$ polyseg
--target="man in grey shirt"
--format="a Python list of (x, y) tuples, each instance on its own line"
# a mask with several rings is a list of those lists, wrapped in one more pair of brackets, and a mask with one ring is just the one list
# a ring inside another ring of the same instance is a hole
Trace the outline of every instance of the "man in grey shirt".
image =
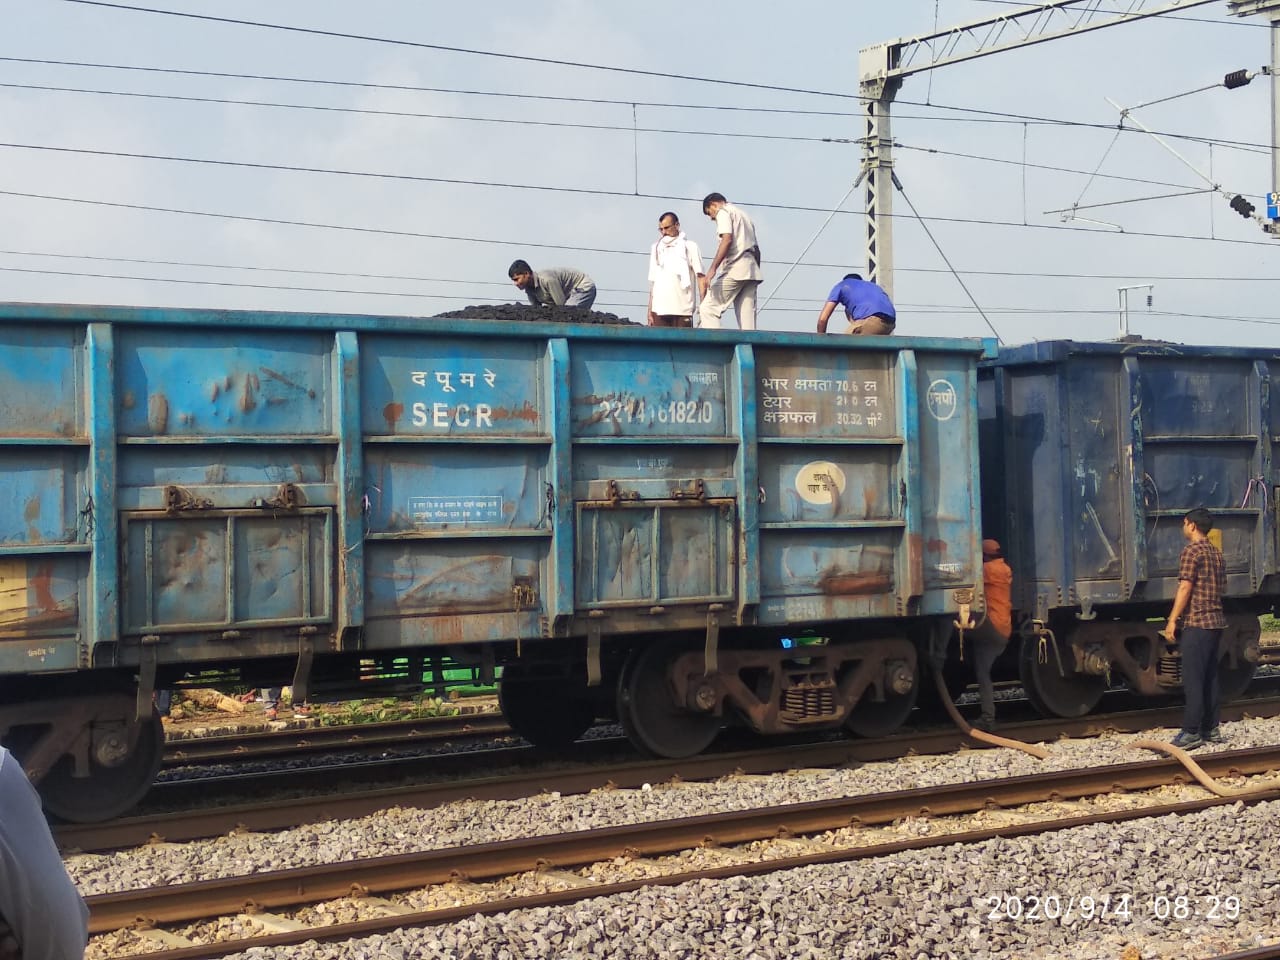
[(4, 955), (8, 946), (11, 955), (14, 940), (21, 960), (82, 960), (86, 947), (89, 911), (68, 876), (41, 809), (40, 799), (16, 759), (0, 746), (0, 955)]
[(588, 311), (593, 306), (597, 291), (594, 282), (582, 271), (570, 268), (551, 268), (534, 272), (526, 261), (519, 259), (513, 262), (509, 269), (509, 277), (520, 290), (524, 291), (530, 303), (536, 306), (559, 306), (578, 307)]

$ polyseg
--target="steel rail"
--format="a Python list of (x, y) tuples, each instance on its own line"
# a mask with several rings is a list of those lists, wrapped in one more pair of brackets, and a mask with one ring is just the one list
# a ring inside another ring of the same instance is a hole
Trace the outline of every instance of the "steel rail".
[[(569, 868), (626, 856), (656, 856), (704, 846), (725, 846), (785, 836), (807, 835), (846, 827), (888, 824), (909, 816), (945, 816), (1051, 800), (1055, 801), (1147, 789), (1190, 781), (1187, 772), (1177, 761), (1169, 758), (1102, 767), (1059, 771), (991, 781), (968, 782), (848, 798), (833, 799), (466, 846), (94, 896), (89, 898), (91, 932), (102, 933), (123, 928), (143, 918), (152, 923), (177, 923), (242, 912), (349, 897), (354, 887), (364, 893), (380, 893), (429, 886), (455, 880), (491, 879), (547, 868)], [(1207, 755), (1196, 759), (1210, 776), (1257, 774), (1280, 768), (1280, 747), (1273, 746)], [(1280, 799), (1280, 785), (1262, 796)], [(1213, 798), (1229, 803), (1241, 797)]]
[(266, 732), (256, 731), (241, 734), (173, 739), (166, 743), (164, 761), (165, 767), (267, 758), (350, 749), (360, 751), (389, 746), (405, 746), (461, 738), (487, 738), (513, 733), (504, 718), (498, 713), (471, 713), (452, 716), (362, 724), (298, 727)]
[[(830, 768), (899, 758), (909, 754), (941, 754), (964, 747), (985, 748), (951, 728), (867, 740), (851, 740), (702, 755), (685, 761), (654, 760), (579, 766), (558, 770), (536, 770), (486, 778), (370, 789), (334, 795), (311, 796), (128, 818), (97, 824), (66, 825), (55, 828), (55, 836), (63, 850), (100, 851), (143, 844), (158, 839), (175, 843), (223, 835), (238, 830), (264, 831), (290, 828), (309, 823), (367, 816), (394, 805), (428, 809), (459, 800), (510, 800), (552, 791), (568, 796), (607, 787), (630, 788), (673, 780), (704, 781), (734, 774), (766, 775), (796, 768)], [(1091, 716), (1069, 721), (1057, 719), (1002, 726), (1000, 734), (1034, 741), (1141, 730), (1180, 723), (1181, 706), (1136, 712)], [(1280, 715), (1280, 697), (1232, 702), (1222, 708), (1222, 720)], [(308, 770), (271, 773), (269, 781), (278, 787), (284, 782), (298, 788)], [(323, 768), (326, 785), (331, 786), (336, 772)], [(403, 777), (407, 762), (389, 762)], [(529, 759), (538, 756), (532, 748), (524, 748)], [(349, 766), (339, 772), (344, 778), (353, 771)]]

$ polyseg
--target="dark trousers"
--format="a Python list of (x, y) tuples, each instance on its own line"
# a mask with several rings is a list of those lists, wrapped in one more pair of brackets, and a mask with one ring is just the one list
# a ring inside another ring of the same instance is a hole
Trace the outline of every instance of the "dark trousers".
[(1182, 664), (1182, 677), (1185, 695), (1185, 703), (1182, 727), (1184, 732), (1206, 735), (1219, 725), (1218, 664), (1221, 629), (1208, 629), (1193, 627), (1184, 627), (1179, 636)]
[(1008, 644), (1009, 637), (1002, 635), (988, 620), (984, 620), (981, 624), (969, 633), (976, 682), (978, 686), (982, 719), (993, 722), (995, 716), (994, 699), (994, 689), (991, 673), (992, 665)]

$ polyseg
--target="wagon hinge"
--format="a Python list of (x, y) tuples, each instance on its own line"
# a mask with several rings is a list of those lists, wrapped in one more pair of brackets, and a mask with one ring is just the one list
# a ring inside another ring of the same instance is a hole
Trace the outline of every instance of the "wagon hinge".
[(281, 484), (272, 498), (266, 499), (258, 498), (252, 501), (252, 506), (261, 509), (280, 509), (292, 511), (302, 506), (304, 501), (301, 491), (295, 484), (286, 482)]
[(706, 498), (706, 490), (705, 481), (700, 478), (694, 481), (688, 489), (673, 488), (670, 492), (670, 496), (672, 500), (693, 499), (704, 501)]
[(704, 646), (704, 676), (710, 676), (718, 671), (718, 647), (720, 627), (720, 615), (724, 609), (724, 604), (718, 603), (708, 605), (706, 634)]
[(298, 659), (292, 684), (293, 703), (301, 704), (309, 698), (309, 684), (314, 652), (312, 638), (317, 634), (317, 627), (310, 625), (299, 627)]
[(158, 658), (157, 651), (162, 639), (159, 635), (149, 634), (142, 636), (141, 641), (137, 696), (135, 710), (135, 717), (138, 722), (144, 722), (152, 716)]
[(606, 493), (607, 491), (607, 498), (613, 505), (617, 505), (621, 500), (629, 500), (633, 501), (641, 499), (639, 493), (634, 490), (622, 490), (618, 485), (617, 480), (611, 479), (607, 481)]
[(212, 508), (213, 502), (206, 498), (196, 496), (184, 487), (170, 484), (164, 487), (164, 504), (166, 512), (175, 512), (193, 510), (206, 510)]

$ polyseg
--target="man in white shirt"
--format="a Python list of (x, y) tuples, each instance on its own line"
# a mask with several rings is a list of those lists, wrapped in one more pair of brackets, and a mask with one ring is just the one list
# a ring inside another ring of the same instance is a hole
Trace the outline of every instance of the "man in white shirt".
[[(699, 311), (701, 327), (718, 328), (722, 326), (721, 317), (729, 305), (733, 304), (740, 329), (756, 330), (756, 292), (761, 280), (761, 255), (753, 223), (746, 213), (732, 204), (720, 193), (711, 193), (703, 200), (703, 213), (715, 221), (719, 244), (716, 253), (704, 277), (698, 281), (703, 298)], [(720, 277), (715, 276), (719, 268), (723, 268)]]
[(42, 812), (40, 800), (17, 760), (0, 746), (0, 956), (20, 956), (22, 960), (82, 960), (87, 940), (88, 910), (67, 873)]
[(674, 212), (666, 212), (661, 215), (658, 223), (660, 238), (651, 248), (648, 275), (649, 285), (648, 322), (650, 326), (690, 328), (699, 278), (704, 276), (701, 255), (697, 244), (686, 237)]

